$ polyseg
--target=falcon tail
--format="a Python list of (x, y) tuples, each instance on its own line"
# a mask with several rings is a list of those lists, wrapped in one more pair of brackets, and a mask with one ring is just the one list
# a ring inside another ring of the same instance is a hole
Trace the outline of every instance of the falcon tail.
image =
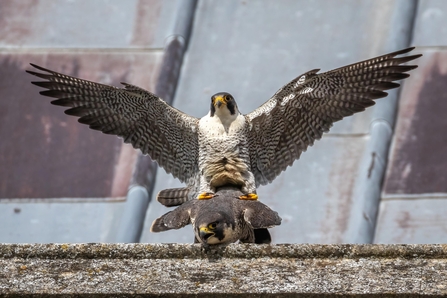
[(269, 232), (267, 228), (262, 228), (260, 229), (254, 229), (254, 234), (255, 240), (254, 240), (256, 244), (270, 244), (271, 242), (271, 237)]
[(178, 206), (184, 203), (189, 200), (189, 195), (190, 189), (186, 187), (182, 187), (184, 188), (175, 188), (162, 190), (158, 193), (157, 197), (157, 201), (161, 203), (163, 205), (169, 207)]

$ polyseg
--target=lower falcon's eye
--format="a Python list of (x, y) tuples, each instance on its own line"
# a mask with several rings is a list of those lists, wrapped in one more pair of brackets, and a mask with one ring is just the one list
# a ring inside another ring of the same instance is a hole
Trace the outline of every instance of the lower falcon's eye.
[(215, 229), (217, 227), (217, 223), (212, 223), (211, 224), (210, 223), (208, 227), (210, 228), (208, 229)]

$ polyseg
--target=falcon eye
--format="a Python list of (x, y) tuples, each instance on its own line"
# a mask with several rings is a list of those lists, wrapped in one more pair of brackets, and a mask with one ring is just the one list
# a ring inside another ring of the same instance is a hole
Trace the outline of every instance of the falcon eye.
[(225, 95), (224, 98), (225, 101), (227, 101), (231, 100), (231, 97), (229, 95)]
[(208, 225), (209, 229), (211, 229), (212, 230), (216, 228), (217, 227), (217, 223), (215, 222), (210, 224), (209, 223), (209, 227)]

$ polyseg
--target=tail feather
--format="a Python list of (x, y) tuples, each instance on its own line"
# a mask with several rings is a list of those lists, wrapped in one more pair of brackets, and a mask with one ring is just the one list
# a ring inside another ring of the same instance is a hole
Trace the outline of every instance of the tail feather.
[(159, 202), (163, 205), (168, 207), (177, 206), (178, 206), (184, 203), (189, 200), (189, 193), (190, 189), (186, 187), (182, 187), (184, 188), (174, 188), (162, 190), (158, 193), (157, 197), (157, 201)]
[(254, 229), (255, 243), (258, 244), (270, 244), (271, 242), (271, 237), (269, 232), (268, 229), (264, 228), (259, 228), (261, 229)]

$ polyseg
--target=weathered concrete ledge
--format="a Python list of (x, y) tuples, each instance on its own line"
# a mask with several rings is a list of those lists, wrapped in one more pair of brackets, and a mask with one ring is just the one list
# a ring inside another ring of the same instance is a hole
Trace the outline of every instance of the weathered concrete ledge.
[(229, 296), (252, 297), (313, 296), (389, 296), (412, 297), (423, 295), (432, 296), (447, 295), (447, 245), (268, 245), (234, 244), (227, 247), (206, 251), (198, 245), (162, 244), (149, 245), (143, 244), (1, 244), (0, 249), (0, 296), (24, 297), (34, 294), (69, 297), (92, 296), (96, 297), (191, 296)]

